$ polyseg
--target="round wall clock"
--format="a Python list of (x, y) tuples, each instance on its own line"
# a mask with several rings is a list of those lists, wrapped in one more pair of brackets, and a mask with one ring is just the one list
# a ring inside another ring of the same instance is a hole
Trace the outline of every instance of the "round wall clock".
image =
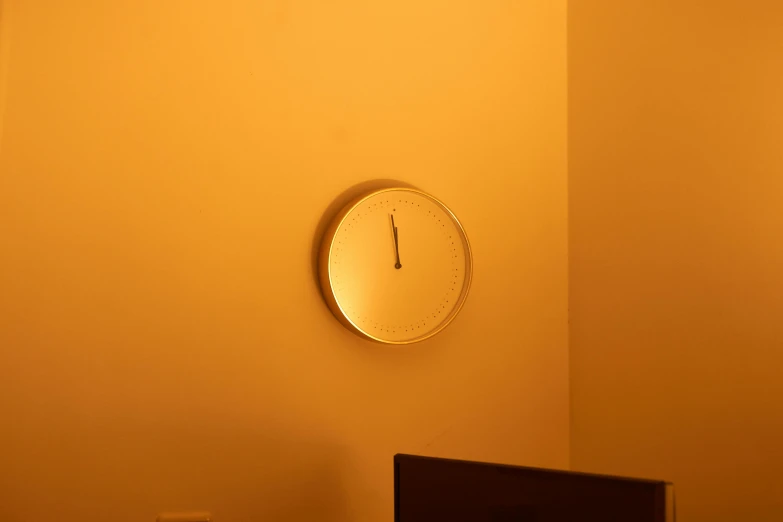
[(458, 314), (467, 298), (472, 276), (472, 256), (468, 239), (460, 222), (444, 203), (427, 193), (412, 188), (386, 188), (367, 193), (351, 202), (338, 213), (325, 232), (319, 255), (319, 277), (323, 293), (330, 309), (340, 322), (352, 332), (366, 339), (389, 344), (407, 344), (424, 340), (443, 330)]

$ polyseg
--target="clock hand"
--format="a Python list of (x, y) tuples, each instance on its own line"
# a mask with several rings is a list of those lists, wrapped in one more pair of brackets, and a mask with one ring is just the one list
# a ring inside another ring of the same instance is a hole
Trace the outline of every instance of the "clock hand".
[(395, 226), (393, 214), (390, 214), (393, 229), (393, 233), (395, 250), (396, 259), (395, 268), (399, 270), (402, 266), (400, 260), (399, 251), (398, 232), (398, 228)]
[(397, 228), (396, 226), (394, 230), (395, 240), (395, 245), (396, 261), (395, 268), (399, 270), (402, 266), (400, 260), (398, 235)]

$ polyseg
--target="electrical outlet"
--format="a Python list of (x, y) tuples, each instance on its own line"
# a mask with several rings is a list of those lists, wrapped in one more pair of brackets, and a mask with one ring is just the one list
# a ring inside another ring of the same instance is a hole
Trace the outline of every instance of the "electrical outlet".
[(168, 513), (160, 513), (157, 518), (157, 522), (212, 522), (212, 517), (210, 513), (206, 512), (172, 512)]

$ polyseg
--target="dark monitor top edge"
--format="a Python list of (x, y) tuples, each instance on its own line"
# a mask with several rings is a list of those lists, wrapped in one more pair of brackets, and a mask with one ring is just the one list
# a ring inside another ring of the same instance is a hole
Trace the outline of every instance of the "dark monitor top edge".
[(672, 485), (672, 483), (664, 480), (644, 479), (602, 474), (553, 469), (525, 466), (485, 462), (417, 455), (399, 453), (393, 456), (395, 465), (401, 461), (408, 460), (418, 460), (437, 461), (447, 463), (459, 464), (515, 470), (537, 472), (536, 473), (557, 475), (565, 473), (572, 476), (580, 476), (585, 478), (589, 478), (653, 484), (659, 484)]

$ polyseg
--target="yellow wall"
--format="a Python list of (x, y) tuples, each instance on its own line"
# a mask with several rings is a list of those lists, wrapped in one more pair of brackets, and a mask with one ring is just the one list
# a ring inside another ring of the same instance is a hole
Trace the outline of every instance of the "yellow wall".
[(685, 521), (780, 521), (783, 517), (781, 474), (783, 458), (783, 268), (783, 4), (773, 0), (757, 2), (713, 1), (630, 2), (626, 0), (595, 0), (569, 3), (569, 196), (572, 423), (572, 463), (575, 468), (667, 478), (675, 481), (680, 518)]
[[(566, 201), (566, 0), (509, 2), (442, 1), (86, 1), (4, 0), (5, 107), (0, 159), (0, 518), (13, 521), (152, 520), (158, 510), (207, 509), (226, 522), (261, 520), (389, 520), (392, 507), (392, 454), (401, 451), (562, 467), (568, 464)], [(324, 212), (346, 188), (373, 178), (395, 178), (440, 195), (463, 220), (474, 246), (476, 272), (471, 296), (456, 322), (429, 343), (394, 349), (362, 342), (340, 326), (321, 301), (312, 270), (312, 246)]]

